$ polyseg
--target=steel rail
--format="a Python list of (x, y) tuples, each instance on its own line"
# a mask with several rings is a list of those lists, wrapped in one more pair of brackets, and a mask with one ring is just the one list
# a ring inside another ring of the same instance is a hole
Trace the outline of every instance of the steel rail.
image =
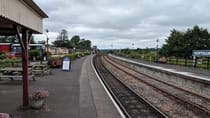
[[(109, 60), (106, 60), (113, 65), (113, 66), (122, 71), (126, 73), (131, 76), (132, 76), (142, 82), (162, 92), (182, 102), (186, 104), (187, 105), (189, 105), (198, 109), (199, 110), (204, 112), (208, 114), (206, 115), (210, 115), (210, 110), (205, 107), (195, 103), (193, 103), (188, 100), (182, 98), (177, 95), (175, 95), (158, 87), (148, 82), (141, 79), (139, 79), (139, 77), (135, 75), (134, 75), (131, 73), (127, 72), (127, 71), (122, 69), (114, 63)], [(136, 71), (132, 69), (132, 71), (135, 71), (137, 73), (142, 74), (142, 75), (155, 80), (157, 81), (155, 78), (148, 75), (144, 73), (137, 71)], [(123, 65), (118, 63), (120, 65), (126, 68), (129, 68)], [(174, 87), (178, 89), (180, 88), (178, 87)], [(158, 81), (161, 82), (163, 81)], [(106, 57), (105, 59), (107, 59)], [(170, 85), (169, 83), (168, 85)], [(193, 94), (192, 92), (191, 94)]]
[[(103, 76), (101, 71), (102, 69), (99, 66), (99, 65), (104, 68), (103, 70), (106, 70), (106, 74), (109, 73), (112, 77), (112, 83), (115, 83), (113, 82), (114, 78), (118, 81), (118, 85), (119, 83), (121, 84), (121, 88), (120, 86), (121, 90), (123, 87), (127, 89), (128, 92), (128, 90), (137, 97), (137, 99), (145, 104), (146, 104), (146, 108), (143, 109), (148, 109), (148, 107), (151, 111), (148, 113), (155, 113), (155, 116), (158, 117), (166, 118), (167, 116), (154, 106), (145, 99), (142, 97), (138, 95), (130, 88), (123, 83), (111, 74), (103, 64), (104, 63), (99, 64), (99, 62), (98, 62), (100, 57), (96, 57), (98, 58), (94, 60), (96, 68), (98, 72), (99, 74), (100, 72), (100, 76)], [(108, 85), (109, 90), (113, 92), (111, 92), (114, 96), (114, 97), (123, 110), (127, 115), (129, 117), (133, 116), (132, 115), (132, 114), (130, 115), (130, 113), (126, 106), (124, 106), (126, 105), (121, 103), (124, 101), (118, 99), (120, 99), (120, 98), (116, 96), (118, 96), (116, 91), (114, 93), (113, 90), (114, 89), (118, 88), (116, 87), (117, 85), (110, 85), (110, 82), (107, 82), (107, 76), (108, 75), (105, 75), (106, 77), (101, 77), (105, 80), (103, 80), (106, 85), (107, 87)], [(125, 97), (125, 96), (123, 97), (128, 99), (130, 97)], [(123, 96), (122, 94), (121, 96)], [(143, 106), (142, 104), (141, 106)], [(142, 114), (144, 114), (143, 112)], [(113, 88), (114, 87), (116, 88)]]

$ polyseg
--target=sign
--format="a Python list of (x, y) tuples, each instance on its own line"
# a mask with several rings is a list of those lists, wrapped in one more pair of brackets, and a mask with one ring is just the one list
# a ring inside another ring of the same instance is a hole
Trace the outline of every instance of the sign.
[(192, 55), (198, 57), (210, 57), (210, 50), (193, 50)]
[(69, 57), (64, 57), (63, 59), (62, 70), (66, 71), (70, 71), (71, 67), (71, 62)]

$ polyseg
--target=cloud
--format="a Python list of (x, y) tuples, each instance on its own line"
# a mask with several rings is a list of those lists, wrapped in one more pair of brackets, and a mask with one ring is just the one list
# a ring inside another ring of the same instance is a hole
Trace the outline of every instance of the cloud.
[[(163, 0), (159, 1), (155, 0), (92, 0), (64, 0), (60, 1), (56, 0), (34, 0), (49, 16), (49, 18), (44, 20), (44, 28), (49, 30), (53, 36), (51, 41), (55, 40), (56, 36), (62, 29), (67, 29), (70, 37), (74, 35), (78, 35), (83, 38), (88, 39), (92, 41), (93, 45), (99, 45), (98, 48), (110, 48), (110, 45), (114, 43), (116, 48), (123, 48), (130, 47), (132, 43), (135, 43), (135, 48), (156, 47), (156, 40), (159, 39), (160, 41), (160, 45), (162, 45), (172, 29), (174, 28), (178, 30), (187, 30), (187, 28), (191, 28), (195, 25), (199, 25), (205, 28), (210, 29), (210, 22), (209, 24), (210, 15), (208, 12), (210, 4), (210, 1), (206, 0), (200, 1), (184, 0), (175, 0), (171, 1), (167, 0)], [(41, 36), (35, 36), (36, 38)]]

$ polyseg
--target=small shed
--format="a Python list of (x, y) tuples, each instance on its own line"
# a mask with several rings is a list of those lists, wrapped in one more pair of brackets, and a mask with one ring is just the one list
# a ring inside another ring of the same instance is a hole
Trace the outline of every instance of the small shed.
[(23, 106), (27, 107), (29, 104), (28, 78), (28, 61), (29, 63), (28, 56), (28, 45), (31, 38), (32, 34), (37, 34), (42, 33), (43, 29), (43, 18), (48, 18), (47, 14), (42, 10), (39, 7), (33, 0), (0, 0), (0, 35), (8, 36), (11, 35), (17, 35), (23, 51), (22, 61), (23, 69), (23, 79), (22, 77), (23, 85)]

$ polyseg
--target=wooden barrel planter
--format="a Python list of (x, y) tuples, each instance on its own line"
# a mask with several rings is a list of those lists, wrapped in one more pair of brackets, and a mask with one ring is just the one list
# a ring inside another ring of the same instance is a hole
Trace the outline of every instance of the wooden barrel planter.
[(57, 59), (56, 62), (56, 63), (59, 68), (62, 64), (62, 60), (61, 59)]
[(60, 67), (62, 64), (62, 59), (60, 58), (52, 58), (54, 59), (50, 59), (48, 62), (48, 63), (50, 66), (51, 67), (55, 68), (56, 67)]

